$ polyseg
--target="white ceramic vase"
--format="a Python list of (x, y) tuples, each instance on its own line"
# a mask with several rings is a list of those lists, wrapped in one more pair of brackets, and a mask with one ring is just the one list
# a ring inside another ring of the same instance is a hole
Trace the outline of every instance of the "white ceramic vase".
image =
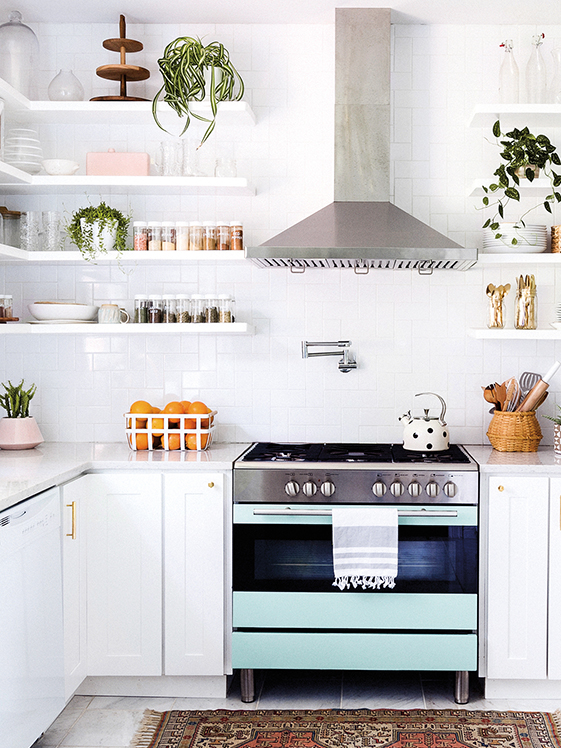
[(34, 417), (18, 418), (12, 418), (4, 417), (0, 419), (0, 448), (6, 450), (21, 450), (33, 448), (44, 441), (40, 430)]

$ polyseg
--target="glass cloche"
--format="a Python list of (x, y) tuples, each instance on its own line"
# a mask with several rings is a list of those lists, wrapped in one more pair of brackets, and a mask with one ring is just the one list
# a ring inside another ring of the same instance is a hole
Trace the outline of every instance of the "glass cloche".
[(0, 25), (0, 76), (28, 98), (33, 98), (37, 75), (39, 45), (37, 37), (31, 29), (22, 22), (22, 14), (18, 11), (10, 11), (8, 22)]

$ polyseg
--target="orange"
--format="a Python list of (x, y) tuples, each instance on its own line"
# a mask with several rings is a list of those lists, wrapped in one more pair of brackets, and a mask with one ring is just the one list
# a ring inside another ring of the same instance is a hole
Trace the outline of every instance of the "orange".
[[(199, 401), (194, 401), (196, 402), (192, 402), (188, 409), (188, 414), (204, 414), (212, 412), (204, 403)], [(209, 424), (209, 419), (200, 419), (201, 428), (208, 428)]]
[(188, 409), (192, 402), (184, 400), (180, 402), (183, 407), (185, 413), (189, 412), (188, 411)]
[(154, 419), (153, 417), (152, 422), (153, 436), (157, 436), (158, 437), (162, 436), (163, 432), (164, 431), (155, 433), (154, 429), (164, 429), (164, 419), (162, 418)]
[(196, 427), (196, 423), (195, 419), (184, 418), (183, 425), (185, 429), (195, 429)]
[(136, 449), (139, 450), (147, 450), (148, 448), (148, 435), (146, 434), (137, 434), (136, 437)]
[[(162, 411), (163, 414), (182, 414), (185, 412), (182, 404), (176, 401), (172, 401), (167, 404)], [(180, 422), (180, 418), (174, 419), (169, 418), (169, 424), (177, 424)]]
[(180, 436), (179, 434), (168, 434), (168, 450), (179, 450), (181, 445)]
[(150, 412), (153, 414), (161, 413), (162, 412), (161, 409), (160, 409), (156, 407), (152, 407)]
[[(193, 450), (197, 450), (197, 434), (190, 434), (185, 437), (186, 439), (186, 445), (188, 449)], [(201, 448), (204, 449), (207, 444), (209, 436), (208, 434), (201, 434)]]
[[(148, 402), (140, 400), (134, 402), (130, 407), (130, 412), (135, 413), (148, 414), (152, 412), (152, 408)], [(146, 419), (136, 419), (135, 423), (137, 428), (146, 428)]]

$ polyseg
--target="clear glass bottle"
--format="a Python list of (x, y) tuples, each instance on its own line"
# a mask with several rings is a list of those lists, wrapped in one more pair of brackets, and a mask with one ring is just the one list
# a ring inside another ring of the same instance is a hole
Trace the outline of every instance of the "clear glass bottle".
[(512, 40), (506, 40), (500, 46), (504, 48), (505, 54), (499, 72), (499, 102), (507, 104), (519, 102), (519, 70), (513, 54), (513, 44)]
[(81, 83), (71, 70), (65, 70), (61, 69), (57, 75), (49, 82), (48, 91), (49, 100), (54, 101), (84, 101), (84, 90)]
[(176, 230), (176, 251), (189, 251), (189, 222), (176, 222), (175, 226)]
[(162, 222), (162, 251), (176, 251), (176, 231), (174, 222)]
[(134, 323), (149, 323), (148, 306), (148, 296), (144, 295), (135, 295), (134, 300)]
[(204, 222), (203, 227), (203, 249), (206, 251), (214, 251), (216, 248), (216, 227), (215, 223), (211, 222)]
[(191, 296), (191, 305), (192, 321), (195, 323), (202, 323), (206, 322), (206, 315), (205, 311), (206, 307), (205, 302), (205, 298), (203, 295), (195, 294)]
[(229, 222), (223, 221), (221, 220), (216, 222), (216, 249), (221, 251), (225, 251), (230, 249), (230, 227)]
[(148, 318), (148, 323), (162, 323), (162, 295), (149, 295)]
[(544, 34), (540, 34), (532, 37), (532, 43), (533, 47), (526, 68), (526, 97), (527, 103), (536, 103), (541, 104), (546, 102), (547, 94), (547, 79), (546, 66), (540, 48), (543, 42)]
[(176, 314), (176, 299), (175, 295), (171, 294), (164, 294), (162, 298), (162, 323), (174, 323), (177, 321)]
[(191, 311), (191, 301), (189, 296), (185, 294), (180, 294), (176, 296), (176, 307), (177, 323), (190, 323), (193, 321)]
[(148, 249), (150, 251), (161, 251), (162, 247), (161, 236), (161, 223), (156, 221), (149, 221), (147, 227)]
[(235, 251), (243, 250), (244, 247), (243, 242), (243, 226), (241, 221), (234, 221), (230, 223), (230, 250)]
[(551, 51), (554, 61), (554, 71), (549, 90), (549, 103), (557, 104), (561, 104), (561, 48), (556, 48)]
[(33, 30), (22, 22), (22, 14), (18, 11), (11, 11), (8, 16), (8, 22), (0, 25), (0, 76), (29, 99), (35, 98), (34, 82), (38, 79), (39, 42)]
[(146, 251), (148, 248), (148, 232), (147, 223), (143, 221), (135, 221), (133, 224), (133, 247), (135, 251)]
[(217, 298), (218, 303), (219, 315), (219, 323), (230, 323), (234, 322), (233, 305), (233, 301), (232, 297), (228, 294), (220, 294)]
[(190, 222), (190, 230), (189, 247), (190, 251), (199, 251), (203, 249), (203, 228), (200, 222), (192, 221), (194, 222)]

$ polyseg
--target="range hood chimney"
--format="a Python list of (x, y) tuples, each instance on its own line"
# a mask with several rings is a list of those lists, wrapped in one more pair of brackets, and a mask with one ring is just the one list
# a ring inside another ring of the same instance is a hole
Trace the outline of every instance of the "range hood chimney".
[(390, 84), (391, 10), (386, 8), (337, 8), (336, 12), (335, 119), (335, 173), (334, 202), (257, 247), (247, 247), (247, 257), (263, 267), (289, 267), (295, 272), (302, 272), (307, 267), (351, 267), (357, 272), (367, 272), (371, 268), (415, 268), (428, 274), (434, 269), (451, 269), (466, 270), (477, 261), (477, 250), (464, 248), (389, 202), (390, 189)]

